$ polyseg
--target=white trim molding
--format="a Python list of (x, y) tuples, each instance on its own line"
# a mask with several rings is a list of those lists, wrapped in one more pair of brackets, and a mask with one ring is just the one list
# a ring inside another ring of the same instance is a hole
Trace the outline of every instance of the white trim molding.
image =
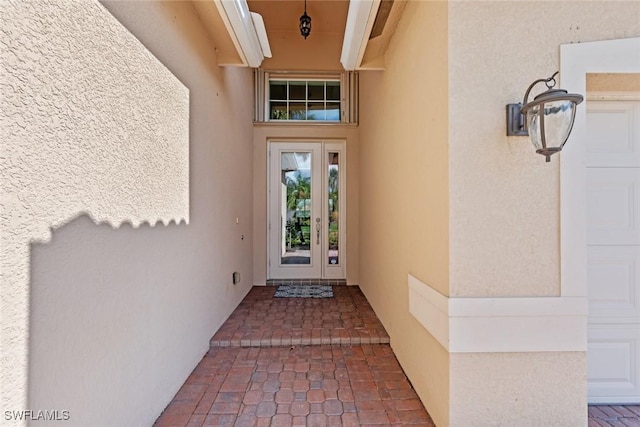
[[(561, 296), (587, 296), (587, 265), (586, 244), (587, 240), (586, 197), (586, 107), (577, 108), (573, 130), (570, 138), (562, 152), (560, 172), (561, 210), (560, 216), (561, 226)], [(640, 38), (623, 39), (560, 45), (560, 86), (571, 93), (586, 94), (586, 74), (591, 73), (640, 73)]]
[(519, 297), (497, 298), (462, 298), (445, 296), (410, 274), (408, 278), (410, 312), (427, 331), (450, 353), (523, 352), (587, 351), (587, 326), (588, 306), (586, 297)]
[(271, 57), (271, 51), (263, 19), (259, 14), (250, 11), (246, 0), (216, 0), (215, 4), (225, 25), (226, 29), (233, 42), (235, 47), (246, 66), (255, 68), (259, 67), (265, 57)]
[(349, 6), (341, 55), (341, 62), (345, 70), (350, 71), (356, 70), (361, 64), (380, 4), (380, 0), (357, 0), (349, 2)]

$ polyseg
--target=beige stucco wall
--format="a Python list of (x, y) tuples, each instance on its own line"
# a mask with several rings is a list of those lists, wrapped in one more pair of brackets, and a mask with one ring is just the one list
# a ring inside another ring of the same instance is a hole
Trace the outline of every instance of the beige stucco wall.
[(462, 297), (507, 296), (558, 296), (560, 292), (559, 191), (558, 157), (547, 165), (525, 138), (505, 137), (505, 104), (520, 101), (530, 81), (553, 74), (559, 67), (559, 44), (635, 36), (640, 33), (640, 4), (633, 2), (409, 2), (386, 56), (387, 70), (379, 74), (361, 73), (361, 135), (360, 186), (361, 286), (391, 335), (392, 347), (437, 425), (472, 425), (523, 424), (514, 414), (523, 414), (530, 425), (581, 425), (586, 422), (586, 355), (581, 352), (449, 354), (408, 314), (406, 277), (409, 272), (445, 295)]
[(451, 376), (450, 381), (451, 399), (450, 426), (503, 426), (536, 427), (543, 426), (574, 427), (587, 426), (586, 388), (585, 384), (586, 368), (586, 355), (582, 353), (478, 353), (474, 354), (453, 354), (450, 359)]
[[(558, 296), (560, 292), (560, 264), (559, 157), (546, 164), (525, 137), (505, 137), (505, 104), (520, 101), (528, 85), (535, 79), (548, 76), (559, 68), (559, 44), (639, 36), (640, 32), (640, 2), (469, 2), (456, 1), (449, 4), (449, 104), (450, 207), (450, 295), (463, 297), (484, 296)], [(494, 425), (499, 423), (525, 425), (584, 425), (586, 421), (586, 354), (557, 352), (520, 354), (456, 354), (450, 358), (451, 425)], [(520, 421), (513, 418), (513, 408), (527, 406)], [(557, 378), (564, 378), (568, 383), (559, 383)], [(521, 397), (516, 404), (512, 396)], [(539, 412), (531, 408), (545, 408)]]
[(360, 79), (360, 137), (361, 145), (360, 168), (360, 281), (362, 289), (389, 333), (394, 351), (429, 412), (438, 425), (448, 425), (449, 386), (448, 381), (449, 362), (446, 350), (409, 314), (407, 275), (412, 274), (445, 294), (449, 291), (449, 218), (448, 101), (447, 2), (409, 2), (397, 28), (386, 58), (387, 69), (383, 72), (362, 72)]
[[(536, 79), (549, 76), (559, 68), (559, 44), (628, 37), (640, 35), (640, 4), (636, 2), (457, 2), (450, 2), (449, 31), (450, 79), (451, 243), (451, 296), (514, 296), (559, 295), (560, 286), (559, 203), (559, 156), (545, 164), (543, 156), (537, 155), (527, 137), (505, 137), (505, 104), (520, 101), (528, 85)], [(526, 32), (523, 27), (526, 16)]]
[[(207, 349), (208, 340), (248, 290), (252, 282), (251, 239), (252, 186), (251, 73), (247, 70), (218, 68), (212, 46), (189, 3), (115, 2), (103, 6), (94, 1), (76, 2), (23, 2), (2, 4), (2, 104), (1, 233), (2, 351), (1, 376), (3, 419), (5, 410), (70, 410), (71, 425), (151, 425)], [(232, 271), (241, 271), (244, 280), (235, 287), (230, 283)]]
[(267, 215), (268, 202), (267, 197), (268, 162), (267, 157), (269, 141), (282, 142), (323, 142), (346, 141), (347, 165), (346, 169), (347, 189), (347, 217), (346, 221), (347, 237), (347, 265), (346, 278), (349, 285), (359, 284), (359, 226), (358, 222), (359, 214), (359, 163), (360, 153), (358, 128), (353, 125), (321, 125), (309, 126), (294, 124), (285, 125), (269, 124), (255, 124), (253, 134), (253, 251), (253, 279), (255, 285), (265, 285), (267, 278), (267, 234), (268, 230)]

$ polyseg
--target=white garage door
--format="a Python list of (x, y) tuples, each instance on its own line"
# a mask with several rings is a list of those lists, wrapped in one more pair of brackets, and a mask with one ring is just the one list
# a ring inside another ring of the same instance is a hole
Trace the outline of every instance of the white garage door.
[(587, 213), (588, 233), (587, 238), (589, 313), (588, 348), (588, 382), (590, 403), (640, 403), (640, 101), (589, 101), (587, 115)]

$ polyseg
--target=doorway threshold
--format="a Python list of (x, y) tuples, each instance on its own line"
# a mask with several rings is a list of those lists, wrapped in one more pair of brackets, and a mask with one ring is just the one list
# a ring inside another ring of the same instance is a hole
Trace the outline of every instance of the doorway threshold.
[(320, 285), (341, 286), (346, 286), (347, 284), (345, 279), (315, 279), (301, 278), (299, 279), (269, 279), (265, 282), (267, 286), (294, 285), (312, 285), (316, 286)]

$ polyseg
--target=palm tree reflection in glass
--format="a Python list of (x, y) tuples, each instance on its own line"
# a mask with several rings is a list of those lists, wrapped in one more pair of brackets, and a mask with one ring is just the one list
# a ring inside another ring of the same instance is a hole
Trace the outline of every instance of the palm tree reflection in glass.
[(339, 216), (339, 184), (338, 153), (330, 153), (330, 159), (328, 183), (328, 241), (328, 264), (338, 264), (339, 234), (339, 224), (338, 220)]
[[(310, 264), (310, 245), (311, 241), (310, 237), (311, 229), (310, 225), (311, 193), (311, 181), (310, 170), (304, 169), (293, 170), (285, 173), (287, 219), (286, 224), (286, 244), (287, 252), (282, 258), (282, 264)], [(297, 159), (299, 164), (307, 164), (310, 156), (309, 153), (295, 153)]]
[[(310, 252), (312, 243), (311, 234), (312, 229), (311, 206), (311, 172), (309, 164), (310, 153), (295, 152), (295, 156), (299, 167), (295, 170), (289, 170), (284, 173), (284, 181), (286, 188), (286, 252), (282, 258), (282, 264), (311, 264)], [(328, 246), (325, 253), (327, 263), (333, 265), (339, 264), (339, 159), (339, 153), (329, 153), (328, 175), (325, 190), (328, 197), (328, 205), (323, 209), (328, 209), (326, 221), (327, 225), (327, 239)]]

